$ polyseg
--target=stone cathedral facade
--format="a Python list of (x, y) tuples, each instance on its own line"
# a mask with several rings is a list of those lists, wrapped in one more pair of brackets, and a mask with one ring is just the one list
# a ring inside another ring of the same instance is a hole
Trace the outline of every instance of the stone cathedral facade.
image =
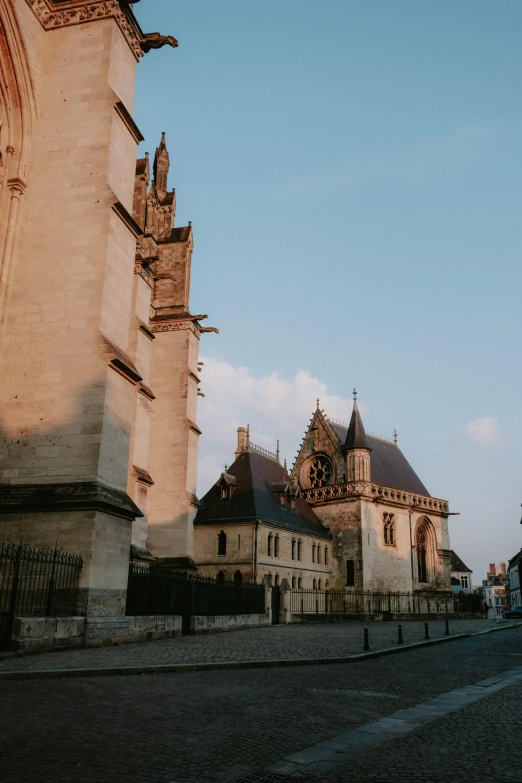
[(176, 194), (167, 184), (170, 162), (164, 135), (153, 159), (135, 159), (142, 136), (132, 117), (137, 66), (142, 55), (165, 44), (177, 47), (174, 37), (142, 32), (130, 0), (0, 0), (0, 540), (8, 543), (23, 540), (37, 547), (56, 545), (83, 556), (82, 586), (90, 635), (126, 636), (125, 597), (131, 545), (135, 556), (167, 558), (186, 567), (192, 564), (198, 436), (196, 407), (199, 390), (198, 353), (205, 315), (191, 314), (189, 302), (193, 239), (192, 226), (175, 226)]

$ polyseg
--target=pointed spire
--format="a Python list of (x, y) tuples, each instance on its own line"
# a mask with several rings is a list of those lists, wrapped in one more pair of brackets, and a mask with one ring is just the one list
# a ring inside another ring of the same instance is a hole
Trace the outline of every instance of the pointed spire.
[(164, 196), (167, 192), (167, 182), (170, 165), (170, 161), (166, 143), (166, 135), (163, 131), (159, 147), (156, 150), (153, 169), (154, 183), (159, 194)]
[(277, 444), (276, 451), (277, 462), (280, 463), (280, 449), (279, 440), (277, 440)]
[(362, 449), (371, 450), (367, 440), (366, 435), (360, 414), (357, 401), (357, 392), (354, 388), (354, 401), (352, 414), (346, 438), (345, 447), (347, 450)]

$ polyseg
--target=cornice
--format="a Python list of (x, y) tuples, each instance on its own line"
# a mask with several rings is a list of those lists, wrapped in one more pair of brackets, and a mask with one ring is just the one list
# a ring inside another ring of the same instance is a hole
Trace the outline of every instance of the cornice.
[(45, 30), (49, 30), (109, 18), (114, 18), (137, 60), (143, 55), (138, 27), (136, 22), (136, 28), (130, 23), (126, 14), (122, 9), (118, 0), (71, 0), (65, 3), (60, 3), (59, 11), (52, 0), (25, 0), (29, 5)]
[(329, 485), (322, 487), (306, 489), (302, 490), (304, 498), (312, 505), (320, 505), (333, 502), (342, 502), (347, 499), (362, 498), (368, 499), (388, 505), (406, 508), (416, 512), (447, 515), (449, 510), (448, 502), (437, 498), (422, 496), (369, 482), (349, 482), (340, 484)]

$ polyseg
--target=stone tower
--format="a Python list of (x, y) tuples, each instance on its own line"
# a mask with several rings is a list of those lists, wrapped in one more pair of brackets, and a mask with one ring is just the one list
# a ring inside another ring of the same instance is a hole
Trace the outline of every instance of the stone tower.
[[(137, 162), (134, 201), (134, 218), (144, 233), (139, 240), (136, 259), (136, 316), (142, 325), (142, 358), (136, 360), (147, 381), (147, 389), (136, 419), (136, 451), (134, 473), (129, 480), (135, 484), (135, 497), (146, 518), (136, 521), (134, 543), (139, 548), (147, 547), (153, 556), (171, 560), (180, 565), (189, 565), (193, 557), (193, 520), (197, 510), (196, 483), (199, 429), (195, 423), (199, 382), (198, 352), (201, 333), (215, 331), (198, 323), (207, 316), (190, 314), (189, 300), (193, 237), (191, 224), (175, 228), (176, 192), (167, 188), (170, 160), (164, 132), (154, 158), (152, 182), (149, 189), (150, 168), (148, 155)], [(144, 486), (144, 468), (150, 480), (148, 487)], [(143, 447), (148, 443), (148, 456)]]

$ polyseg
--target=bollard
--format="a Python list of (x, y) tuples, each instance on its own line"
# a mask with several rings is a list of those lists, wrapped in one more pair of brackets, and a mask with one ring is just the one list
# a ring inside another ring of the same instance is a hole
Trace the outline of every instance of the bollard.
[(449, 624), (447, 618), (445, 621), (445, 635), (450, 635)]
[(369, 632), (368, 628), (364, 628), (364, 644), (363, 649), (364, 651), (368, 651), (370, 650), (369, 643)]
[(400, 623), (398, 626), (398, 644), (403, 644), (403, 635), (402, 626)]
[(424, 623), (425, 637), (424, 635), (425, 640), (429, 640), (429, 632), (428, 623), (426, 622)]

